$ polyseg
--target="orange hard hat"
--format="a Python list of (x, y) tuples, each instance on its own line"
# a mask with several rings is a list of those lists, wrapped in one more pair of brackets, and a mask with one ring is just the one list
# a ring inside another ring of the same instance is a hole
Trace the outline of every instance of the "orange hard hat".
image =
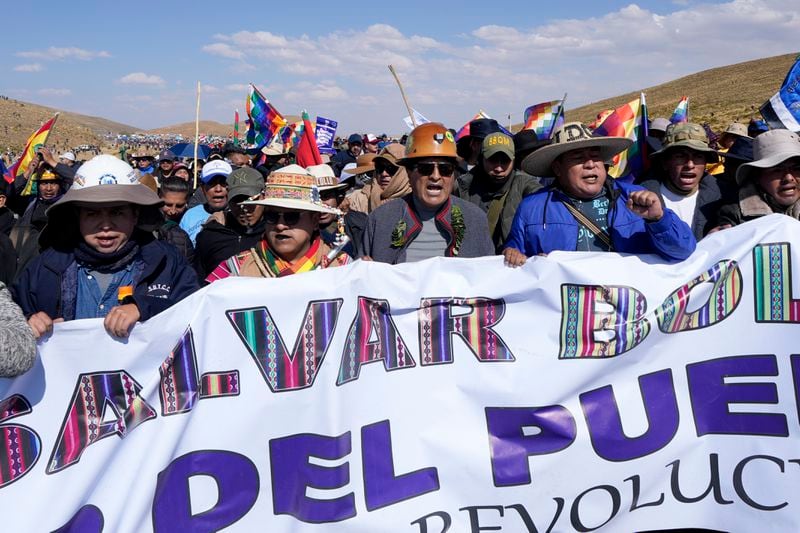
[(412, 159), (416, 159), (426, 157), (444, 157), (456, 159), (457, 155), (455, 139), (452, 133), (442, 123), (425, 123), (412, 130), (407, 139), (405, 149), (405, 157), (398, 162), (404, 163)]

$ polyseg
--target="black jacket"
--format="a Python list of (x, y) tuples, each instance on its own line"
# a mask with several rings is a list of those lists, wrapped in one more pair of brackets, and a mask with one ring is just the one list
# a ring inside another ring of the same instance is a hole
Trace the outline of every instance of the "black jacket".
[(188, 234), (175, 222), (171, 220), (166, 220), (154, 233), (158, 240), (169, 243), (176, 247), (179, 251), (187, 260), (190, 265), (194, 265), (194, 247)]
[[(140, 255), (145, 267), (135, 280), (133, 296), (143, 321), (148, 319), (171, 306), (200, 288), (194, 271), (174, 247), (150, 238), (141, 244)], [(75, 304), (68, 305), (66, 298), (76, 299), (77, 281), (70, 278), (70, 268), (76, 261), (73, 251), (49, 248), (36, 258), (20, 276), (11, 288), (12, 295), (27, 317), (42, 310), (52, 318), (73, 319), (63, 314)]]
[(495, 200), (502, 201), (502, 208), (496, 220), (489, 220), (489, 228), (496, 253), (501, 253), (504, 248), (518, 207), (524, 197), (537, 191), (542, 187), (538, 178), (532, 176), (519, 170), (513, 170), (508, 180), (499, 187), (493, 186), (492, 179), (483, 171), (483, 167), (479, 162), (470, 172), (459, 177), (457, 181), (458, 186), (455, 195), (481, 208), (488, 215), (492, 204)]
[(219, 264), (234, 255), (251, 248), (260, 241), (263, 235), (265, 224), (263, 219), (250, 229), (240, 225), (230, 212), (225, 212), (225, 226), (213, 219), (206, 223), (196, 237), (195, 256), (195, 268), (200, 279), (204, 280)]

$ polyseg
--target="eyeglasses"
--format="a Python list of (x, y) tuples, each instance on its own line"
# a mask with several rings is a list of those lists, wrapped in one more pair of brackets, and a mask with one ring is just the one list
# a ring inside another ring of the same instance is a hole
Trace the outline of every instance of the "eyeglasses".
[(282, 218), (284, 225), (293, 226), (297, 224), (302, 216), (303, 212), (299, 211), (282, 212), (278, 211), (266, 211), (264, 214), (264, 218), (267, 224), (276, 225)]
[(424, 176), (429, 176), (433, 174), (435, 168), (438, 168), (439, 174), (443, 177), (449, 177), (453, 175), (455, 170), (455, 166), (453, 163), (445, 162), (422, 162), (414, 164), (414, 169), (420, 174)]
[(386, 171), (389, 175), (393, 175), (397, 172), (398, 168), (397, 166), (387, 162), (377, 161), (379, 162), (375, 162), (375, 172), (379, 175)]

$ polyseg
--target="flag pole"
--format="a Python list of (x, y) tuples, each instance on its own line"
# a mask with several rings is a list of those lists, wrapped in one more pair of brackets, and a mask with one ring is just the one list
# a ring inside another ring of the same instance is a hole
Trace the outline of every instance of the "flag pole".
[[(53, 122), (51, 126), (46, 133), (45, 138), (42, 144), (45, 145), (52, 131), (55, 127), (57, 120), (60, 115), (60, 112), (56, 112), (53, 118)], [(41, 124), (40, 127), (41, 129)]]
[(199, 131), (200, 100), (201, 86), (199, 81), (197, 82), (196, 97), (196, 109), (195, 132), (194, 146), (193, 163), (193, 187), (197, 189), (197, 177), (198, 173), (197, 170)]
[(415, 129), (418, 126), (415, 115), (412, 110), (405, 93), (404, 89), (400, 80), (393, 66), (391, 64), (387, 66), (389, 70), (393, 76), (399, 88), (402, 98), (407, 109), (413, 125)]
[(552, 140), (556, 129), (556, 125), (558, 122), (559, 117), (564, 117), (565, 109), (564, 110), (565, 105), (564, 105), (567, 98), (568, 93), (566, 91), (563, 97), (559, 107), (559, 111), (554, 121), (553, 127), (550, 132), (549, 139)]

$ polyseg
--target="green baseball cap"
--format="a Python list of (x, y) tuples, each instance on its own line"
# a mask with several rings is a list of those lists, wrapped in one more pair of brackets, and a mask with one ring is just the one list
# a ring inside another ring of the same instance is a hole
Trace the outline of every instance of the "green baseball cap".
[(499, 153), (503, 153), (513, 160), (515, 155), (513, 138), (501, 132), (495, 132), (485, 137), (482, 143), (481, 155), (482, 155), (484, 159), (488, 159)]
[(661, 149), (651, 154), (651, 157), (657, 157), (662, 155), (672, 148), (684, 147), (707, 155), (707, 162), (718, 162), (718, 157), (717, 152), (709, 147), (709, 141), (705, 129), (700, 124), (692, 123), (676, 123), (667, 127), (663, 142)]

